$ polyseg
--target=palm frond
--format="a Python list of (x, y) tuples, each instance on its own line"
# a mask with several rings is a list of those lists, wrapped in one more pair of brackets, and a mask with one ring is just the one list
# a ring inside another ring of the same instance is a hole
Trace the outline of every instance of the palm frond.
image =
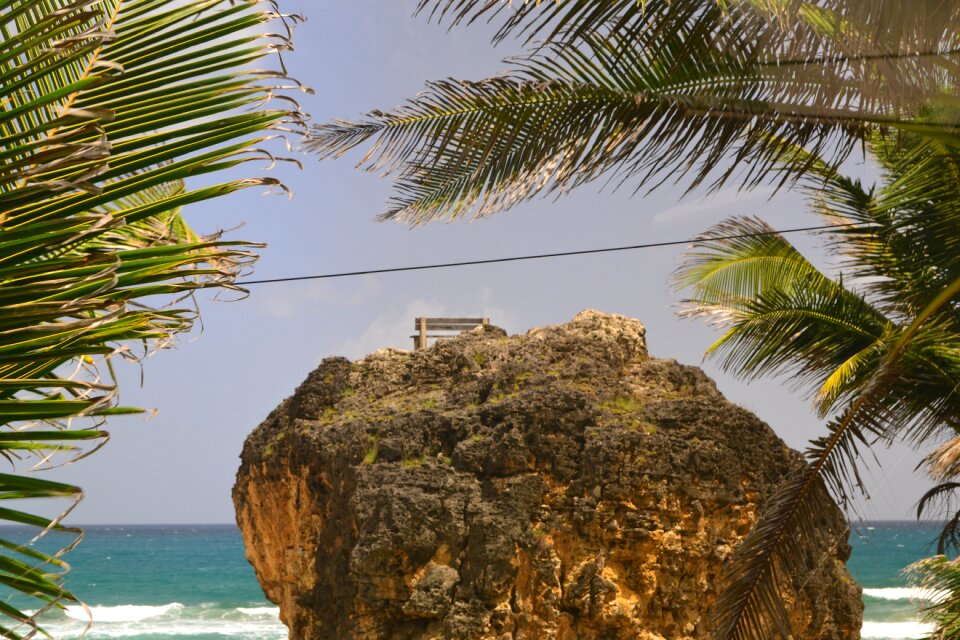
[(945, 481), (954, 477), (960, 477), (960, 438), (954, 437), (939, 446), (924, 458), (924, 462), (930, 475), (936, 480), (941, 481)]
[(693, 297), (683, 302), (689, 307), (684, 315), (709, 315), (720, 314), (722, 318), (734, 317), (759, 295), (774, 290), (790, 293), (814, 281), (822, 282), (827, 278), (784, 238), (765, 222), (755, 217), (734, 217), (721, 222), (695, 238), (673, 278), (674, 283), (678, 288), (691, 289)]
[(849, 488), (861, 486), (857, 470), (861, 449), (869, 444), (869, 440), (882, 434), (880, 423), (860, 404), (856, 404), (829, 425), (829, 434), (813, 442), (807, 453), (809, 463), (803, 470), (785, 481), (767, 501), (762, 514), (750, 532), (740, 544), (726, 566), (720, 598), (716, 606), (716, 637), (725, 640), (770, 640), (796, 637), (784, 599), (797, 594), (817, 567), (814, 554), (808, 553), (811, 548), (828, 548), (837, 543), (826, 538), (835, 507), (829, 492), (845, 501)]
[[(753, 0), (619, 0), (506, 3), (493, 0), (421, 0), (418, 11), (454, 25), (486, 18), (503, 23), (497, 39), (513, 34), (547, 38), (528, 58), (510, 61), (510, 75), (479, 82), (444, 81), (428, 84), (424, 94), (392, 112), (375, 111), (360, 121), (340, 121), (316, 127), (308, 147), (323, 156), (335, 156), (372, 139), (376, 140), (361, 164), (396, 176), (396, 192), (382, 217), (418, 223), (441, 218), (493, 213), (538, 194), (560, 193), (606, 174), (616, 185), (628, 180), (635, 188), (654, 187), (664, 180), (688, 179), (691, 188), (711, 176), (714, 187), (734, 178), (749, 186), (768, 179), (782, 185), (811, 168), (799, 162), (785, 163), (773, 139), (782, 138), (837, 166), (876, 127), (919, 126), (924, 106), (950, 98), (960, 79), (952, 56), (960, 52), (960, 9), (927, 0), (907, 6), (903, 0), (761, 2)], [(923, 123), (929, 134), (960, 140), (956, 117)]]
[(370, 140), (376, 140), (361, 162), (368, 170), (397, 175), (396, 194), (382, 218), (418, 223), (449, 216), (487, 215), (542, 193), (561, 193), (605, 175), (617, 184), (630, 183), (636, 188), (655, 186), (666, 179), (680, 180), (689, 174), (691, 188), (707, 178), (723, 162), (729, 166), (714, 179), (714, 187), (731, 178), (739, 167), (749, 167), (741, 182), (749, 186), (773, 175), (784, 179), (800, 166), (787, 168), (771, 160), (775, 147), (771, 134), (811, 148), (816, 153), (834, 153), (835, 162), (846, 156), (864, 133), (871, 116), (849, 106), (853, 99), (848, 91), (836, 92), (829, 110), (810, 101), (817, 88), (805, 79), (766, 72), (756, 66), (756, 43), (739, 42), (736, 55), (710, 48), (708, 38), (691, 28), (672, 33), (631, 40), (595, 40), (579, 48), (558, 46), (530, 58), (514, 61), (514, 73), (476, 83), (449, 81), (431, 83), (423, 94), (390, 113), (374, 111), (365, 120), (314, 126), (306, 147), (324, 157), (335, 157)]
[(935, 632), (930, 636), (930, 640), (946, 640), (957, 637), (960, 632), (960, 563), (956, 560), (950, 560), (941, 554), (915, 563), (908, 568), (908, 573), (920, 588), (931, 595), (933, 602), (923, 610), (923, 616), (937, 626)]
[(815, 209), (833, 227), (821, 234), (832, 253), (841, 258), (838, 266), (849, 280), (856, 283), (871, 303), (893, 320), (908, 321), (960, 274), (957, 256), (960, 246), (956, 239), (960, 233), (960, 169), (955, 161), (959, 147), (935, 136), (919, 135), (905, 130), (871, 134), (867, 147), (880, 166), (885, 180), (882, 187), (866, 187), (857, 179), (849, 178), (804, 149), (784, 144), (779, 153), (788, 158), (790, 164), (802, 163), (810, 169), (802, 179), (803, 190), (809, 195)]
[(875, 239), (872, 244), (868, 241), (860, 241), (854, 249), (864, 251), (863, 262), (884, 278), (873, 287), (887, 305), (906, 317), (919, 312), (946, 287), (960, 276), (960, 242), (957, 238), (960, 233), (960, 178), (958, 174), (957, 155), (960, 146), (947, 145), (937, 139), (921, 138), (908, 134), (877, 140), (871, 147), (888, 173), (888, 182), (878, 193), (878, 201), (874, 215)]
[[(452, 27), (462, 23), (469, 24), (485, 18), (488, 22), (501, 21), (501, 26), (493, 38), (496, 43), (516, 33), (523, 35), (530, 41), (537, 37), (559, 40), (588, 35), (609, 29), (612, 25), (628, 23), (642, 18), (647, 12), (647, 3), (634, 0), (600, 0), (596, 2), (584, 2), (577, 0), (567, 3), (522, 2), (516, 4), (494, 0), (420, 0), (417, 12), (439, 22), (449, 22)], [(651, 9), (657, 8), (657, 3), (651, 3)]]
[[(956, 212), (960, 202), (960, 179), (955, 160), (957, 147), (946, 144), (939, 138), (904, 132), (871, 135), (868, 148), (881, 165), (886, 179), (882, 188), (865, 188), (859, 181), (842, 176), (837, 169), (811, 157), (804, 186), (814, 202), (814, 208), (834, 226), (823, 234), (831, 251), (842, 259), (838, 266), (859, 286), (875, 305), (891, 318), (905, 321), (914, 315), (960, 274), (957, 252), (960, 248), (956, 240), (960, 230), (960, 219)], [(784, 152), (794, 157), (809, 157), (805, 150), (785, 147)]]
[[(281, 19), (270, 2), (215, 0), (187, 3), (171, 0), (6, 0), (0, 3), (0, 86), (0, 153), (4, 162), (0, 178), (0, 444), (0, 452), (18, 472), (24, 464), (42, 468), (56, 463), (54, 455), (86, 456), (108, 437), (102, 426), (108, 416), (138, 411), (118, 406), (115, 382), (101, 375), (114, 355), (130, 356), (127, 344), (163, 346), (193, 325), (197, 310), (181, 303), (182, 296), (203, 287), (232, 287), (238, 273), (252, 265), (257, 245), (196, 234), (180, 215), (184, 206), (259, 185), (276, 184), (273, 178), (234, 179), (219, 183), (202, 178), (265, 156), (256, 149), (278, 129), (298, 129), (302, 119), (297, 109), (275, 108), (270, 97), (282, 88), (284, 74), (251, 66), (290, 44), (280, 37), (261, 35), (265, 24)], [(66, 566), (58, 555), (41, 554), (20, 542), (0, 539), (0, 584), (38, 601), (37, 613), (77, 598), (62, 586)], [(80, 500), (81, 488), (11, 474), (0, 477), (0, 499), (52, 497)], [(41, 631), (35, 619), (7, 600), (0, 608), (2, 638), (21, 638)], [(80, 538), (80, 531), (14, 508), (0, 508), (0, 519), (36, 527), (39, 535), (64, 530)]]
[(921, 498), (917, 507), (917, 519), (921, 518), (925, 511), (935, 510), (938, 518), (948, 509), (952, 510), (952, 515), (941, 528), (937, 543), (937, 554), (944, 554), (949, 550), (955, 551), (960, 550), (960, 509), (957, 509), (953, 499), (960, 486), (960, 482), (943, 482), (929, 489)]
[(817, 395), (817, 404), (823, 416), (857, 390), (856, 377), (876, 366), (892, 327), (888, 319), (857, 294), (822, 274), (781, 236), (760, 219), (734, 218), (715, 226), (697, 238), (674, 277), (677, 286), (691, 291), (691, 297), (682, 302), (686, 308), (680, 315), (706, 318), (727, 330), (706, 352), (720, 357), (723, 368), (750, 379), (769, 374), (790, 374), (797, 385), (809, 385)]
[(859, 447), (877, 439), (889, 442), (896, 437), (922, 442), (950, 427), (960, 408), (953, 393), (942, 394), (945, 372), (935, 368), (931, 373), (927, 361), (933, 344), (939, 342), (943, 334), (937, 320), (940, 313), (951, 306), (960, 292), (960, 280), (941, 291), (908, 325), (899, 327), (886, 339), (881, 359), (862, 376), (863, 380), (842, 415), (831, 423), (829, 435), (814, 442), (807, 454), (811, 462), (801, 476), (790, 481), (777, 494), (758, 524), (736, 551), (726, 578), (724, 591), (718, 606), (721, 638), (741, 638), (745, 640), (786, 636), (789, 632), (779, 594), (788, 585), (787, 578), (810, 570), (804, 566), (804, 555), (785, 542), (795, 533), (805, 536), (815, 533), (816, 500), (810, 502), (814, 486), (822, 479), (831, 493), (843, 503), (848, 499), (849, 488), (861, 485), (857, 471)]
[[(692, 290), (686, 314), (709, 317), (728, 330), (707, 352), (724, 355), (723, 366), (743, 376), (787, 372), (797, 384), (812, 383), (818, 390), (818, 406), (823, 415), (840, 406), (845, 410), (829, 425), (830, 434), (813, 442), (807, 453), (809, 467), (783, 485), (768, 503), (760, 520), (738, 549), (730, 563), (718, 609), (718, 637), (755, 640), (790, 636), (789, 615), (781, 602), (785, 594), (796, 591), (796, 583), (813, 569), (801, 546), (792, 544), (795, 539), (815, 540), (830, 507), (828, 492), (844, 504), (861, 484), (857, 469), (861, 449), (872, 441), (902, 438), (918, 444), (955, 429), (960, 406), (955, 387), (960, 375), (960, 341), (952, 319), (960, 286), (956, 281), (943, 289), (906, 323), (895, 323), (860, 295), (823, 275), (785, 240), (760, 220), (739, 218), (726, 221), (698, 237), (675, 282)], [(815, 168), (831, 181), (825, 191), (834, 201), (855, 211), (872, 208), (873, 198), (852, 181), (838, 180), (822, 162)]]
[[(188, 244), (202, 242), (201, 237), (187, 224), (182, 215), (183, 206), (176, 206), (169, 210), (143, 218), (133, 223), (125, 225), (119, 233), (106, 233), (97, 237), (90, 247), (102, 251), (118, 244), (123, 247), (133, 245), (146, 247), (162, 244)], [(181, 180), (166, 184), (161, 184), (138, 193), (102, 208), (103, 212), (122, 210), (128, 211), (161, 203), (167, 204), (187, 191), (185, 183)]]
[(758, 523), (736, 551), (728, 567), (721, 599), (717, 606), (719, 638), (753, 640), (790, 636), (791, 632), (782, 601), (782, 593), (796, 592), (796, 581), (811, 573), (810, 559), (801, 546), (792, 544), (795, 539), (814, 540), (823, 533), (823, 518), (830, 503), (827, 492), (818, 496), (817, 489), (824, 486), (842, 504), (847, 504), (852, 490), (863, 489), (857, 468), (862, 448), (876, 441), (888, 442), (910, 429), (918, 439), (926, 438), (944, 423), (944, 415), (955, 411), (957, 406), (936, 402), (933, 408), (923, 400), (930, 400), (929, 389), (909, 379), (909, 367), (904, 367), (915, 340), (922, 340), (923, 326), (936, 310), (932, 308), (907, 327), (891, 337), (879, 363), (865, 375), (865, 380), (842, 413), (830, 423), (827, 435), (812, 442), (806, 453), (809, 463), (802, 473), (787, 481), (770, 501)]

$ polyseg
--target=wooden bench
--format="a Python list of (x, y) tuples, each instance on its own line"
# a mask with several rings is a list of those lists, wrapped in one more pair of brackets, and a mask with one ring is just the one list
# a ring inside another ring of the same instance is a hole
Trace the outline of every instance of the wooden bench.
[(489, 324), (489, 318), (437, 318), (417, 317), (415, 321), (415, 329), (418, 333), (410, 337), (414, 340), (414, 350), (423, 350), (427, 348), (428, 339), (445, 339), (455, 337), (449, 333), (439, 334), (430, 333), (436, 331), (461, 333), (475, 328), (479, 326), (485, 326)]

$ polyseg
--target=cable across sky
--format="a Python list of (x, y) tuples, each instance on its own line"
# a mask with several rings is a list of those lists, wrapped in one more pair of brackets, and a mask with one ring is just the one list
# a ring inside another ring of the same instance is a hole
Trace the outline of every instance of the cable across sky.
[(702, 237), (697, 239), (674, 240), (612, 247), (558, 252), (475, 260), (362, 270), (255, 280), (237, 281), (236, 286), (246, 286), (312, 280), (343, 278), (368, 275), (471, 266), (586, 255), (648, 249), (690, 244), (703, 240), (725, 240), (835, 229), (841, 227), (861, 226), (868, 223), (853, 223), (800, 227), (762, 232)]

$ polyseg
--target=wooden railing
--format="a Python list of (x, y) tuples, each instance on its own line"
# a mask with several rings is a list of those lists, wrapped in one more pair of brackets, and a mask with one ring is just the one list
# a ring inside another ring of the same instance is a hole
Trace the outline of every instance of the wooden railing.
[[(429, 338), (437, 340), (454, 337), (451, 332), (459, 333), (473, 329), (479, 326), (489, 325), (489, 318), (437, 318), (417, 317), (415, 321), (416, 334), (412, 336), (415, 350), (423, 350), (427, 348)], [(436, 331), (446, 332), (441, 334), (431, 333)]]

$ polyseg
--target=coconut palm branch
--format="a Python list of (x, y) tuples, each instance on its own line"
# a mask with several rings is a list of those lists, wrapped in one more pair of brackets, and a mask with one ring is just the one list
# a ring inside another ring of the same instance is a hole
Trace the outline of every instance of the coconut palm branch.
[[(276, 107), (271, 99), (290, 84), (268, 59), (289, 44), (286, 36), (264, 35), (264, 24), (289, 22), (271, 2), (210, 0), (188, 3), (171, 0), (0, 0), (0, 275), (0, 452), (10, 464), (10, 473), (0, 475), (0, 499), (57, 498), (74, 504), (83, 495), (80, 487), (36, 478), (26, 472), (88, 455), (108, 437), (103, 424), (108, 416), (139, 411), (119, 406), (110, 361), (115, 356), (132, 357), (131, 344), (159, 348), (192, 326), (198, 312), (186, 296), (199, 289), (228, 287), (253, 262), (257, 245), (195, 233), (181, 216), (182, 207), (251, 187), (277, 184), (271, 177), (219, 180), (215, 174), (269, 156), (259, 148), (271, 137), (300, 126), (301, 117), (295, 105)], [(35, 613), (79, 599), (64, 587), (64, 552), (78, 542), (81, 532), (54, 518), (32, 514), (13, 503), (0, 509), (0, 519), (35, 529), (28, 539), (0, 539), (0, 582), (8, 595), (0, 605), (0, 638), (27, 638), (42, 632)], [(60, 553), (41, 553), (32, 542), (50, 531), (66, 532), (75, 538)]]
[(920, 588), (929, 594), (932, 601), (922, 612), (923, 616), (936, 625), (936, 631), (930, 636), (930, 640), (946, 640), (960, 636), (960, 585), (960, 561), (950, 560), (941, 554), (915, 563), (909, 567), (908, 571), (919, 583)]
[(676, 276), (677, 287), (691, 288), (693, 296), (685, 301), (684, 317), (703, 317), (729, 330), (707, 350), (708, 355), (721, 357), (722, 368), (751, 380), (771, 373), (788, 375), (795, 386), (812, 386), (822, 415), (826, 415), (835, 404), (857, 390), (849, 385), (865, 367), (875, 366), (892, 328), (891, 321), (861, 296), (824, 275), (767, 224), (756, 218), (734, 218), (719, 224), (697, 238)]
[(814, 441), (806, 453), (809, 462), (804, 470), (786, 482), (770, 497), (758, 522), (737, 548), (727, 568), (716, 610), (716, 633), (719, 638), (749, 639), (794, 637), (788, 613), (782, 603), (786, 597), (795, 596), (807, 578), (817, 567), (813, 559), (796, 540), (814, 540), (832, 506), (824, 486), (845, 505), (852, 487), (863, 488), (857, 468), (862, 450), (878, 440), (890, 440), (900, 432), (913, 429), (928, 430), (945, 426), (944, 406), (926, 407), (916, 401), (930, 389), (915, 382), (909, 383), (906, 401), (891, 397), (904, 391), (902, 373), (896, 365), (901, 350), (908, 345), (908, 332), (901, 336), (871, 377), (871, 385), (855, 398), (840, 416), (829, 423), (827, 435)]
[[(691, 288), (687, 315), (708, 317), (727, 330), (707, 354), (721, 356), (723, 367), (745, 377), (784, 373), (813, 396), (821, 416), (836, 415), (828, 424), (828, 435), (814, 441), (807, 453), (809, 466), (772, 496), (763, 516), (735, 553), (718, 607), (721, 638), (765, 638), (789, 636), (789, 621), (779, 601), (812, 566), (791, 540), (810, 537), (828, 502), (819, 488), (823, 483), (843, 504), (860, 483), (857, 468), (862, 449), (876, 441), (900, 439), (919, 445), (956, 432), (960, 422), (956, 382), (960, 377), (960, 334), (957, 314), (960, 292), (951, 237), (937, 238), (958, 223), (955, 204), (960, 185), (948, 170), (953, 153), (932, 153), (930, 139), (902, 133), (892, 139), (874, 136), (870, 148), (887, 173), (882, 188), (867, 189), (817, 160), (807, 177), (815, 207), (833, 226), (822, 234), (839, 259), (842, 277), (834, 281), (816, 269), (785, 240), (756, 219), (732, 219), (701, 235), (677, 276), (678, 285)], [(790, 153), (805, 154), (801, 149), (785, 149)]]
[[(307, 147), (328, 158), (373, 141), (360, 164), (369, 170), (396, 176), (395, 193), (382, 217), (416, 224), (443, 218), (490, 214), (540, 194), (561, 193), (601, 177), (638, 189), (687, 178), (690, 189), (708, 179), (714, 188), (734, 178), (747, 187), (764, 180), (790, 181), (810, 169), (795, 155), (792, 164), (776, 153), (781, 139), (803, 148), (835, 167), (873, 128), (907, 122), (956, 141), (958, 129), (954, 120), (920, 121), (923, 106), (942, 99), (956, 87), (957, 69), (950, 59), (958, 32), (944, 26), (960, 22), (960, 9), (924, 2), (923, 20), (905, 19), (898, 29), (878, 30), (877, 23), (901, 4), (891, 0), (864, 3), (874, 11), (854, 10), (839, 2), (804, 3), (718, 2), (651, 0), (645, 3), (612, 0), (603, 2), (524, 3), (505, 23), (503, 35), (525, 27), (550, 38), (527, 57), (508, 61), (508, 74), (479, 82), (441, 81), (428, 84), (423, 94), (390, 112), (374, 111), (360, 121), (339, 121), (314, 127)], [(457, 22), (513, 11), (507, 3), (455, 1), (421, 2), (421, 10)], [(914, 55), (928, 49), (939, 55)]]

